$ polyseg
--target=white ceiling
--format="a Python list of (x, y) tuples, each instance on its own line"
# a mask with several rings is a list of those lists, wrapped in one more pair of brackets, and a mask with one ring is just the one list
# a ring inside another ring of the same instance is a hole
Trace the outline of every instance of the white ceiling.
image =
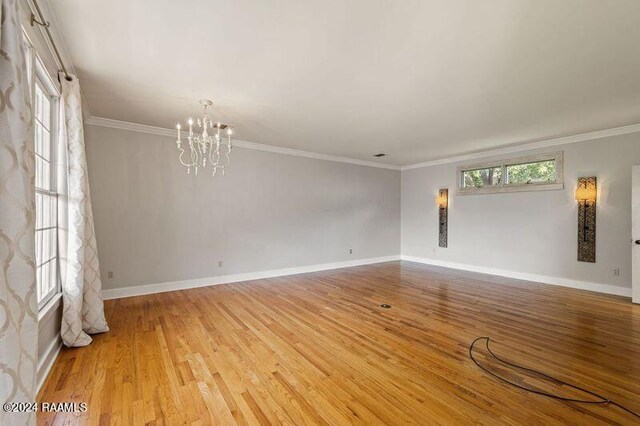
[[(91, 115), (172, 129), (178, 119), (199, 113), (199, 98), (215, 99), (214, 111), (221, 120), (237, 125), (238, 139), (358, 159), (405, 165), (481, 150), (631, 124), (640, 123), (640, 0), (323, 0), (311, 1), (289, 0), (181, 0), (58, 0), (51, 2), (58, 26), (78, 72)], [(373, 153), (386, 152), (388, 157), (373, 159)]]

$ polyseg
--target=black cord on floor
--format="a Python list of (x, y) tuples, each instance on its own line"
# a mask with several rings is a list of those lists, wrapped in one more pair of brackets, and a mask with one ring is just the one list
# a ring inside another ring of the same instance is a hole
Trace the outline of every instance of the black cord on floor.
[[(582, 403), (587, 404), (609, 404), (617, 407), (636, 417), (640, 418), (640, 414), (633, 411), (592, 391), (583, 388), (563, 381), (536, 370), (521, 366), (515, 364), (504, 360), (493, 353), (489, 347), (490, 337), (478, 337), (473, 341), (469, 347), (469, 355), (473, 362), (480, 368), (487, 373), (500, 380), (508, 384), (528, 392), (568, 402)], [(599, 399), (596, 400), (585, 400), (568, 398), (534, 389), (528, 388), (517, 383), (512, 382), (504, 378), (484, 367), (477, 361), (473, 354), (473, 350), (476, 343), (481, 340), (485, 340), (485, 346), (490, 355), (500, 362), (506, 365), (522, 370), (530, 372), (549, 379), (563, 385), (587, 393)]]

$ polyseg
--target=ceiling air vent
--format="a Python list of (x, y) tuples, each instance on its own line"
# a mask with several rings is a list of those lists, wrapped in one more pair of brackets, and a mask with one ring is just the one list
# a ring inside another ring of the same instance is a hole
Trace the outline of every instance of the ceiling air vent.
[(384, 153), (379, 153), (372, 156), (377, 157), (383, 157), (387, 155)]

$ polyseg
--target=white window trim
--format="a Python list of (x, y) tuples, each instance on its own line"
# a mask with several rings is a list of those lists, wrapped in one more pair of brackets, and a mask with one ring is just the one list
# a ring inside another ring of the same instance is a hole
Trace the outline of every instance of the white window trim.
[[(529, 191), (564, 190), (564, 153), (561, 151), (549, 153), (538, 154), (520, 157), (500, 159), (478, 163), (462, 165), (457, 168), (457, 194), (462, 195), (523, 192)], [(510, 184), (505, 182), (507, 175), (506, 166), (528, 163), (547, 161), (554, 160), (556, 167), (556, 178), (554, 182), (541, 182), (526, 184)], [(463, 187), (464, 182), (462, 178), (464, 172), (485, 168), (501, 168), (502, 172), (502, 180), (500, 184), (481, 187)]]
[[(57, 176), (58, 159), (57, 158), (60, 118), (60, 92), (56, 84), (48, 72), (44, 63), (37, 53), (27, 37), (24, 38), (28, 44), (29, 57), (27, 63), (30, 68), (28, 74), (30, 78), (29, 85), (32, 105), (35, 105), (36, 92), (35, 87), (36, 81), (45, 89), (50, 98), (50, 112), (51, 116), (50, 125), (51, 144), (50, 151), (51, 164), (50, 171), (51, 175), (50, 177), (53, 190), (49, 191), (37, 188), (37, 192), (55, 195), (59, 199)], [(59, 236), (59, 223), (56, 223), (57, 232), (56, 233), (56, 260), (57, 264), (56, 271), (56, 286), (38, 302), (39, 316), (45, 316), (49, 312), (59, 305), (62, 290), (61, 285), (60, 269)]]

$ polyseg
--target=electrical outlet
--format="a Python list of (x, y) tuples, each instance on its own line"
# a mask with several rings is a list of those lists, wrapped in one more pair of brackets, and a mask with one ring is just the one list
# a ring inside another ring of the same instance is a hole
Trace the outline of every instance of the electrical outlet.
[(114, 273), (112, 271), (108, 271), (107, 274), (107, 278), (109, 279), (113, 279), (114, 277)]
[(222, 267), (223, 265), (223, 261), (220, 260), (218, 263), (218, 267)]
[(349, 254), (353, 254), (353, 249), (349, 249)]
[(615, 276), (619, 277), (620, 275), (620, 268), (615, 268), (613, 273), (614, 275)]

